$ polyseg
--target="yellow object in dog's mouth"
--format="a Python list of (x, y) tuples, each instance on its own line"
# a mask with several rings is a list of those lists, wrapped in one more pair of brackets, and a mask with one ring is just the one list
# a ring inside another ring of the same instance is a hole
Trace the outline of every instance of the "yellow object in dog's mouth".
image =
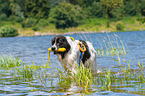
[[(66, 51), (66, 48), (59, 48), (59, 49), (55, 51), (57, 52), (62, 52)], [(47, 49), (50, 51), (54, 51), (50, 49), (52, 48), (51, 47)]]
[[(50, 49), (52, 48), (51, 47), (49, 48), (48, 49), (49, 53), (48, 51), (48, 57), (49, 63), (51, 66), (50, 55), (50, 51), (54, 51)], [(66, 48), (59, 48), (59, 49), (55, 51), (57, 52), (65, 52), (66, 50)]]

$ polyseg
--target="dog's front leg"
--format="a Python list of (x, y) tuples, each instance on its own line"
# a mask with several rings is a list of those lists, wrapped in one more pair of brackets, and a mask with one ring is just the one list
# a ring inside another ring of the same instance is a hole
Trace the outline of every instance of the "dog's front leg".
[(79, 62), (77, 58), (79, 58), (77, 56), (79, 55), (71, 54), (68, 58), (68, 67), (72, 74), (73, 73), (74, 74), (75, 73), (76, 75), (77, 71), (77, 66), (78, 62)]

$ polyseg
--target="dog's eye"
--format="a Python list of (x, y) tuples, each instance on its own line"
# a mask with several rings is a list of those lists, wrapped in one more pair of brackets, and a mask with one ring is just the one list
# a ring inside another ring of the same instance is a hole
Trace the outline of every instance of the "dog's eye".
[(57, 45), (58, 45), (62, 44), (58, 42)]
[(61, 40), (59, 40), (58, 43), (62, 44), (63, 41)]

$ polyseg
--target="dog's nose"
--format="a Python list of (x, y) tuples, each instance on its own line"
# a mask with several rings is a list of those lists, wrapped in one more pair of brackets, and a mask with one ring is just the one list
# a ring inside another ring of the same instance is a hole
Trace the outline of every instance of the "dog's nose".
[(57, 48), (53, 47), (51, 49), (52, 51), (56, 51), (54, 50)]

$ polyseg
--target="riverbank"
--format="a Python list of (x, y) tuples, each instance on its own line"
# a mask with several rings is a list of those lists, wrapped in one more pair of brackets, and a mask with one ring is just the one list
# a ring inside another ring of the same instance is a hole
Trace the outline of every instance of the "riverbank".
[(18, 31), (20, 37), (25, 36), (40, 36), (49, 35), (66, 34), (73, 34), (90, 33), (96, 33), (113, 32), (130, 31), (140, 31), (145, 30), (145, 23), (142, 23), (142, 17), (123, 17), (125, 18), (115, 19), (111, 19), (99, 18), (87, 19), (83, 20), (81, 24), (79, 26), (70, 28), (62, 29), (56, 29), (54, 24), (50, 23), (49, 22), (48, 26), (39, 26), (38, 29), (34, 26), (29, 28), (23, 28), (21, 24), (21, 23), (16, 22), (4, 21), (0, 21), (0, 29), (3, 26), (10, 26), (12, 25), (19, 30)]

